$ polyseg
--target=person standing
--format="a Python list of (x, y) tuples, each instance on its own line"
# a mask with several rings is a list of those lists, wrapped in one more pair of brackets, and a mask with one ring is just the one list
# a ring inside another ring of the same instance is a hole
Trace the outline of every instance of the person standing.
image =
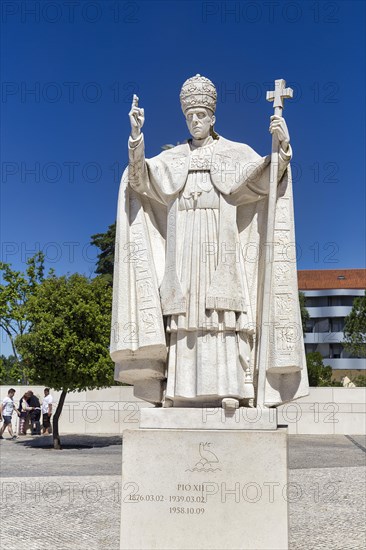
[(7, 428), (12, 440), (16, 439), (17, 436), (13, 433), (12, 424), (12, 415), (15, 410), (19, 417), (19, 413), (17, 410), (13, 400), (16, 391), (12, 388), (9, 388), (7, 397), (3, 400), (1, 408), (1, 415), (4, 421), (3, 425), (0, 430), (0, 439), (3, 439), (3, 434), (6, 428)]
[(42, 429), (42, 433), (50, 435), (51, 424), (50, 420), (52, 415), (52, 407), (53, 399), (50, 393), (50, 388), (44, 388), (44, 398), (42, 402), (42, 422), (43, 420)]
[(19, 421), (19, 435), (26, 435), (27, 421), (30, 412), (30, 408), (28, 404), (28, 400), (30, 396), (30, 395), (27, 391), (20, 400), (18, 409), (19, 413), (20, 420)]
[(31, 432), (32, 435), (40, 435), (41, 432), (40, 427), (41, 407), (40, 402), (37, 396), (30, 390), (27, 392), (29, 395), (28, 404), (30, 408)]

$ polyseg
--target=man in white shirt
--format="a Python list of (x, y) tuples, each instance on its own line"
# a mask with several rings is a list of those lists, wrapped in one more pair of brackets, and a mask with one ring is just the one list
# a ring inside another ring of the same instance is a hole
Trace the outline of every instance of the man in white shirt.
[(12, 415), (15, 410), (19, 417), (19, 411), (17, 411), (14, 403), (13, 398), (15, 394), (15, 389), (9, 389), (7, 397), (3, 400), (1, 408), (1, 415), (4, 421), (3, 425), (0, 430), (0, 439), (3, 439), (3, 434), (6, 428), (8, 429), (10, 435), (12, 440), (16, 439), (16, 435), (14, 435), (12, 428)]
[(50, 393), (50, 388), (44, 388), (44, 398), (42, 404), (42, 412), (43, 420), (42, 433), (44, 434), (48, 434), (48, 436), (51, 432), (50, 431), (51, 425), (50, 421), (52, 413), (52, 407), (53, 399), (51, 394)]

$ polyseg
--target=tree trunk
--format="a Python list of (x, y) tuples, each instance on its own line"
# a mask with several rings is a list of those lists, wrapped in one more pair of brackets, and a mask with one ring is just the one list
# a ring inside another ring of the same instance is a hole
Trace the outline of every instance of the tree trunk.
[[(14, 356), (19, 363), (19, 359), (15, 345), (14, 339), (12, 333), (9, 331), (5, 331), (8, 335), (10, 340), (13, 353)], [(3, 326), (2, 328), (5, 330)]]
[(67, 392), (66, 390), (62, 390), (61, 394), (56, 411), (53, 417), (53, 431), (52, 429), (53, 437), (53, 445), (54, 449), (58, 450), (62, 449), (60, 440), (59, 431), (58, 421), (62, 411)]

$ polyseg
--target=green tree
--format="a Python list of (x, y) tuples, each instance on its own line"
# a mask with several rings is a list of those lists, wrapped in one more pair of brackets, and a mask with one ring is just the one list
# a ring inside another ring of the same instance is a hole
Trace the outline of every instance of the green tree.
[(3, 355), (1, 356), (0, 357), (0, 385), (3, 385), (7, 383), (6, 380), (6, 374), (7, 376), (6, 368), (4, 362), (5, 357)]
[[(0, 285), (0, 327), (3, 329), (10, 341), (15, 359), (19, 362), (17, 347), (15, 342), (17, 337), (26, 333), (29, 329), (30, 323), (26, 316), (25, 312), (26, 304), (29, 298), (34, 292), (37, 286), (44, 278), (44, 255), (41, 253), (36, 253), (33, 257), (27, 260), (27, 267), (25, 273), (19, 271), (13, 270), (10, 264), (0, 262), (0, 273), (2, 281)], [(27, 379), (26, 369), (24, 367), (20, 377), (24, 384)]]
[(28, 301), (26, 309), (27, 318), (31, 325), (28, 333), (17, 337), (16, 344), (24, 361), (28, 364), (32, 382), (46, 385), (62, 392), (53, 419), (53, 436), (55, 449), (61, 449), (58, 423), (63, 407), (67, 392), (108, 387), (113, 384), (113, 364), (109, 355), (109, 343), (111, 316), (112, 288), (101, 276), (91, 280), (79, 274), (57, 277), (53, 275), (42, 282)]
[(318, 352), (311, 352), (306, 355), (307, 366), (309, 379), (309, 385), (313, 387), (320, 386), (329, 386), (334, 385), (332, 382), (332, 368), (329, 366), (324, 366), (323, 361), (322, 355)]
[(365, 295), (355, 298), (354, 300), (352, 309), (349, 315), (345, 318), (344, 333), (345, 338), (344, 345), (345, 349), (354, 356), (359, 357), (366, 357), (366, 290)]
[(116, 223), (113, 223), (105, 233), (99, 233), (91, 236), (91, 244), (99, 248), (102, 251), (98, 254), (98, 258), (95, 272), (98, 274), (103, 276), (109, 284), (112, 284), (113, 280), (114, 253), (116, 230)]
[(302, 329), (304, 334), (306, 331), (306, 324), (310, 317), (309, 313), (306, 307), (306, 298), (304, 293), (300, 291), (299, 290), (298, 296), (299, 294), (300, 311), (301, 315)]
[(359, 375), (352, 379), (352, 381), (356, 386), (357, 387), (366, 387), (366, 376), (364, 375)]
[(20, 383), (24, 378), (24, 366), (15, 356), (11, 355), (6, 358), (3, 354), (0, 358), (0, 384), (3, 385), (9, 384), (10, 385), (15, 385)]

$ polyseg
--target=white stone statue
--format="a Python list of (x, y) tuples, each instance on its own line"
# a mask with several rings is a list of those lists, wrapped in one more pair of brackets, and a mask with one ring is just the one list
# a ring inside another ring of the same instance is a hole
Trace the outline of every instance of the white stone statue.
[[(213, 82), (199, 75), (185, 81), (180, 94), (181, 105), (191, 137), (188, 142), (169, 149), (150, 159), (145, 158), (142, 128), (146, 116), (135, 95), (130, 113), (129, 164), (123, 175), (120, 190), (117, 223), (111, 352), (115, 365), (115, 380), (135, 385), (135, 396), (160, 406), (189, 407), (222, 406), (226, 408), (242, 406), (274, 406), (308, 394), (308, 385), (298, 295), (295, 251), (292, 189), (289, 163), (292, 155), (286, 123), (280, 115), (272, 116), (269, 129), (278, 143), (278, 165), (271, 167), (271, 156), (262, 157), (247, 145), (229, 141), (214, 131), (217, 94)], [(268, 207), (271, 174), (275, 174), (272, 212)], [(273, 242), (268, 241), (268, 228), (272, 225)]]
[(343, 387), (350, 388), (355, 388), (356, 386), (347, 376), (343, 376), (345, 377), (342, 377), (341, 382), (343, 386)]

